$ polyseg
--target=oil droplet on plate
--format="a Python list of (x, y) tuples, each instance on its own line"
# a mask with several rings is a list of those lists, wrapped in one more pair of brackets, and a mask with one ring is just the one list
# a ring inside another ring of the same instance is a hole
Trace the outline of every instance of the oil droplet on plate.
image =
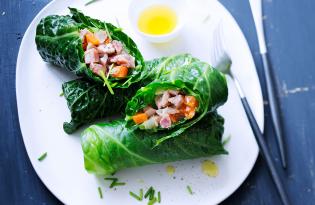
[(171, 165), (168, 165), (166, 168), (166, 173), (167, 171), (168, 175), (173, 175), (175, 172), (175, 167)]
[(215, 162), (209, 160), (205, 160), (202, 164), (201, 166), (202, 168), (203, 173), (210, 177), (215, 177), (217, 176), (219, 171), (218, 167), (215, 163)]

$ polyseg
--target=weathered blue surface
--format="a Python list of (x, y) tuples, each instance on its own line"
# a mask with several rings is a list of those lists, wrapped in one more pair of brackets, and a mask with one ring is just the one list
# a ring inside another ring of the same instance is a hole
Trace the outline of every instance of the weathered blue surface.
[[(263, 2), (265, 9), (265, 21), (268, 47), (270, 54), (270, 60), (278, 85), (278, 95), (280, 99), (282, 115), (286, 139), (289, 167), (285, 172), (281, 168), (270, 119), (269, 111), (267, 105), (265, 110), (266, 122), (265, 131), (268, 144), (277, 163), (290, 198), (293, 204), (315, 204), (314, 154), (315, 140), (313, 128), (315, 127), (315, 83), (313, 77), (315, 77), (315, 1), (309, 0), (267, 0)], [(26, 153), (19, 127), (16, 104), (15, 89), (15, 68), (17, 55), (20, 42), (27, 27), (34, 17), (49, 0), (0, 0), (0, 131), (0, 204), (21, 204), (25, 205), (32, 204), (61, 204), (45, 187), (34, 172)], [(240, 188), (228, 199), (221, 204), (280, 204), (278, 197), (263, 161), (259, 159), (249, 177)], [(251, 15), (248, 2), (236, 0), (222, 0), (223, 3), (235, 17), (243, 31), (249, 43), (256, 62), (259, 75), (263, 77), (262, 69), (253, 21)], [(263, 87), (265, 81), (260, 77)], [(269, 103), (266, 99), (265, 104)]]

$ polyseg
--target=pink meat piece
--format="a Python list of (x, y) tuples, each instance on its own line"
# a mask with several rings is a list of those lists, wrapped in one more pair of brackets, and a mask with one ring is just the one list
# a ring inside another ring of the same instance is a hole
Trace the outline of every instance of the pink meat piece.
[(84, 56), (85, 62), (86, 64), (97, 63), (99, 62), (99, 55), (96, 49), (92, 48), (93, 49), (90, 49), (86, 51), (85, 50)]
[(108, 55), (106, 54), (104, 54), (103, 57), (100, 58), (100, 63), (105, 67), (106, 67), (108, 59)]
[(168, 108), (160, 109), (156, 110), (156, 112), (158, 115), (163, 117), (166, 116), (173, 114), (175, 114), (179, 112), (178, 110), (170, 107), (166, 107)]
[(84, 40), (86, 34), (91, 32), (87, 29), (82, 29), (84, 30), (80, 30), (80, 34), (79, 35), (82, 41), (83, 40)]
[(184, 97), (181, 95), (177, 95), (174, 97), (172, 97), (168, 99), (168, 102), (172, 103), (176, 108), (178, 108), (182, 105), (184, 101)]
[(130, 68), (135, 68), (135, 58), (130, 55), (126, 53), (122, 53), (122, 54), (117, 55), (109, 59), (113, 63), (117, 63), (118, 65), (122, 65), (127, 67)]
[(153, 108), (149, 106), (144, 109), (145, 114), (149, 117), (153, 116), (156, 112), (157, 111)]
[(162, 128), (167, 128), (171, 127), (171, 120), (169, 116), (166, 116), (162, 117), (159, 123)]
[(104, 43), (107, 38), (108, 37), (106, 32), (101, 30), (94, 33), (95, 38), (99, 40), (100, 44)]
[(168, 100), (170, 97), (170, 95), (168, 91), (164, 91), (162, 96), (161, 101), (160, 103), (161, 107), (166, 107), (168, 104)]
[(158, 96), (156, 96), (155, 99), (155, 103), (158, 108), (158, 109), (162, 108), (161, 104), (161, 100), (162, 96), (160, 95)]
[(90, 68), (93, 72), (94, 73), (98, 75), (100, 75), (100, 71), (103, 71), (105, 74), (106, 67), (103, 66), (103, 65), (96, 63), (91, 63), (90, 66)]
[(123, 50), (123, 46), (121, 42), (116, 40), (114, 40), (113, 39), (112, 44), (115, 49), (117, 54), (121, 54), (122, 50)]
[(97, 47), (98, 52), (104, 54), (113, 54), (115, 53), (115, 49), (113, 45), (110, 43), (108, 44), (102, 44)]

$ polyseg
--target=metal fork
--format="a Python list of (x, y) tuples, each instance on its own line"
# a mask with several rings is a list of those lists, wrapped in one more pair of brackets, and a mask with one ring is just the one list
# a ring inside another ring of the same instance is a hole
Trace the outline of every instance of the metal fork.
[(227, 75), (231, 77), (236, 87), (245, 111), (252, 129), (255, 137), (258, 143), (260, 149), (260, 153), (263, 157), (267, 165), (271, 175), (272, 179), (276, 186), (278, 192), (280, 196), (281, 200), (284, 205), (288, 205), (289, 201), (286, 193), (278, 173), (276, 169), (269, 150), (267, 146), (263, 135), (252, 112), (245, 95), (237, 78), (231, 69), (230, 70), (232, 63), (231, 59), (225, 51), (224, 48), (222, 38), (223, 34), (222, 27), (222, 22), (220, 22), (214, 33), (214, 45), (212, 58), (214, 58), (212, 62), (218, 62), (214, 66), (219, 70)]

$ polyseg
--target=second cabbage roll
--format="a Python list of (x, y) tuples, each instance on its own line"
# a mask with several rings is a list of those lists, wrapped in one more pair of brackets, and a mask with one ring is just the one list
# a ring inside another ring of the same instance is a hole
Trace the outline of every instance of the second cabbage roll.
[(196, 158), (213, 156), (214, 155), (227, 154), (221, 141), (224, 129), (224, 120), (221, 116), (215, 113), (209, 113), (200, 121), (175, 138), (170, 139), (158, 146), (154, 147), (155, 143), (165, 134), (158, 132), (150, 133), (140, 130), (135, 130), (125, 127), (125, 120), (118, 120), (108, 123), (103, 123), (91, 126), (84, 131), (82, 135), (81, 142), (84, 155), (84, 162), (85, 168), (88, 172), (100, 175), (108, 175), (125, 168), (134, 167), (152, 164), (163, 163)]
[(206, 63), (201, 61), (195, 61), (186, 65), (175, 67), (169, 70), (165, 70), (161, 75), (152, 82), (138, 90), (134, 97), (128, 103), (126, 107), (126, 118), (128, 125), (148, 131), (153, 131), (174, 130), (170, 134), (160, 139), (158, 143), (182, 133), (183, 131), (202, 119), (208, 111), (214, 111), (221, 105), (226, 102), (228, 93), (227, 83), (224, 75)]

